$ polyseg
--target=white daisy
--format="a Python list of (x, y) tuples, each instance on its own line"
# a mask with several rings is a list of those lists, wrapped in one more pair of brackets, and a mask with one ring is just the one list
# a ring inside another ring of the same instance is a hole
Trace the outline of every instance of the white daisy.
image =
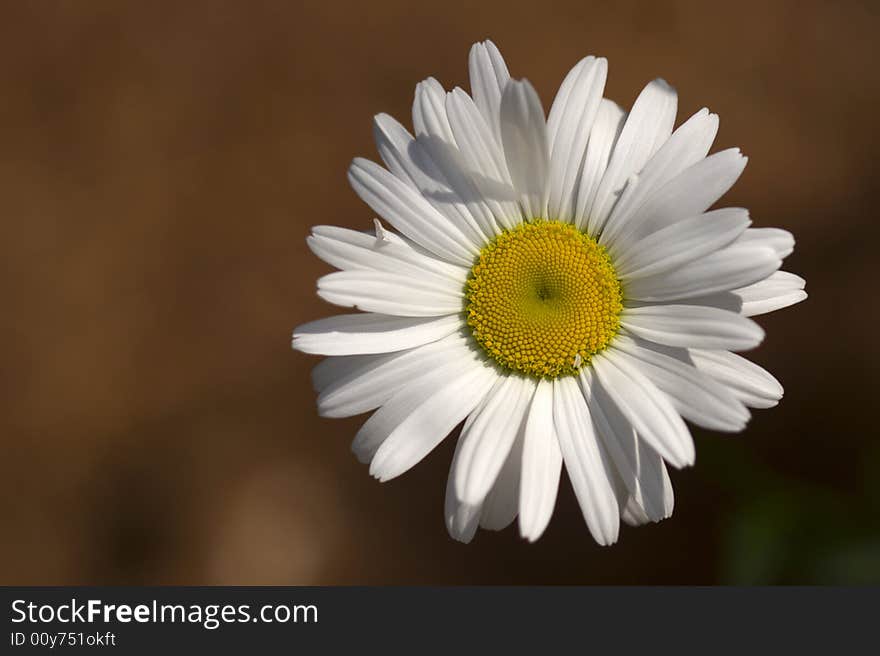
[(354, 190), (396, 233), (376, 221), (374, 234), (318, 225), (307, 240), (314, 254), (339, 270), (318, 280), (318, 295), (330, 303), (363, 311), (315, 321), (295, 329), (292, 345), (303, 352), (328, 356), (312, 372), (321, 416), (344, 417), (374, 411), (354, 438), (353, 450), (383, 482), (407, 472), (463, 421), (447, 485), (445, 517), (452, 537), (469, 542), (478, 526), (501, 530), (518, 516), (521, 535), (536, 541), (553, 513), (563, 462), (592, 536), (602, 545), (616, 542), (620, 519), (633, 525), (670, 517), (674, 498), (665, 463), (678, 468), (694, 463), (695, 447), (685, 421), (719, 431), (742, 431), (752, 408), (770, 408), (782, 397), (782, 387), (769, 373), (733, 352), (757, 347), (765, 333), (750, 318), (806, 299), (803, 278), (778, 270), (795, 242), (786, 230), (752, 228), (745, 208), (708, 209), (735, 183), (747, 161), (736, 148), (707, 155), (718, 128), (718, 117), (702, 109), (673, 131), (677, 93), (661, 79), (646, 85), (628, 114), (603, 96), (607, 60), (586, 56), (566, 76), (547, 117), (531, 84), (512, 79), (498, 49), (489, 40), (470, 49), (471, 95), (458, 88), (448, 92), (432, 77), (417, 85), (413, 109), (414, 135), (387, 114), (375, 116), (374, 135), (385, 167), (358, 157), (348, 175)]

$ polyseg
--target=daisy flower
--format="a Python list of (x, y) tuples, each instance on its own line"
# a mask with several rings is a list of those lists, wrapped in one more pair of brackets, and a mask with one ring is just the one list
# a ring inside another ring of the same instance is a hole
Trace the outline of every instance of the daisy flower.
[(784, 390), (771, 374), (735, 353), (758, 346), (765, 332), (750, 318), (806, 299), (804, 279), (778, 269), (795, 244), (790, 232), (752, 226), (747, 209), (709, 209), (738, 179), (747, 161), (737, 148), (709, 154), (719, 118), (704, 108), (673, 130), (677, 107), (676, 90), (659, 78), (646, 86), (628, 113), (603, 96), (608, 64), (604, 58), (584, 57), (565, 77), (547, 116), (530, 82), (511, 78), (499, 50), (489, 41), (473, 45), (469, 55), (470, 95), (459, 87), (448, 92), (432, 77), (416, 85), (412, 133), (386, 113), (374, 117), (375, 138), (383, 165), (355, 158), (347, 174), (354, 190), (378, 216), (370, 233), (329, 226), (314, 227), (307, 244), (318, 257), (339, 270), (318, 280), (318, 296), (333, 304), (360, 310), (304, 324), (294, 331), (293, 348), (327, 357), (312, 371), (321, 416), (344, 417), (373, 412), (354, 437), (353, 451), (379, 481), (394, 479), (416, 465), (463, 421), (447, 483), (445, 513), (448, 530), (456, 540), (470, 541), (478, 526), (498, 530), (518, 519), (520, 534), (532, 542), (544, 532), (554, 509), (563, 463), (593, 539), (604, 546), (616, 542), (621, 519), (631, 525), (660, 521), (673, 513), (673, 493), (666, 464), (681, 468), (695, 462), (694, 442), (685, 422), (726, 433), (743, 430), (753, 409), (775, 406)]

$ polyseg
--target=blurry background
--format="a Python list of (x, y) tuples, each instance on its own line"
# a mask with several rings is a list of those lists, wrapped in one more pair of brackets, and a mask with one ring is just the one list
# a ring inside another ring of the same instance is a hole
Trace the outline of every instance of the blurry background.
[[(397, 0), (366, 3), (298, 2), (71, 2), (5, 3), (0, 38), (0, 207), (3, 317), (0, 321), (0, 519), (0, 583), (275, 583), (880, 583), (880, 441), (877, 437), (877, 201), (878, 5), (873, 2), (541, 2), (419, 3)], [(610, 58), (607, 95), (628, 107), (646, 81), (662, 75), (679, 89), (679, 122), (704, 105), (722, 116), (716, 149), (736, 145), (752, 158), (742, 179), (722, 202), (749, 207), (756, 226), (778, 226), (794, 231), (799, 245), (785, 267), (808, 278), (809, 301), (761, 319), (769, 338), (751, 357), (774, 373), (787, 389), (777, 409), (757, 412), (745, 434), (731, 437), (696, 430), (697, 468), (673, 473), (677, 504), (672, 520), (639, 529), (625, 528), (613, 549), (594, 546), (565, 478), (556, 513), (542, 541), (529, 546), (512, 530), (480, 534), (469, 547), (449, 540), (441, 513), (452, 439), (404, 477), (380, 486), (349, 453), (349, 442), (363, 418), (326, 421), (317, 417), (308, 374), (316, 359), (289, 350), (292, 327), (335, 311), (314, 296), (315, 278), (328, 270), (304, 246), (309, 225), (326, 222), (366, 230), (373, 216), (348, 187), (344, 173), (353, 155), (377, 158), (371, 140), (371, 115), (386, 110), (408, 123), (413, 87), (430, 74), (448, 86), (466, 85), (469, 44), (488, 36), (500, 46), (514, 75), (531, 79), (548, 107), (565, 72), (586, 53)]]

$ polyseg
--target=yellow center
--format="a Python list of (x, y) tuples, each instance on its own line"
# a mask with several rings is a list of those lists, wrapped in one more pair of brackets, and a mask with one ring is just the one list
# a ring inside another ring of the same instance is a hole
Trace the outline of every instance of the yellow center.
[(570, 224), (536, 219), (501, 234), (482, 249), (466, 284), (466, 316), (474, 337), (487, 354), (503, 367), (539, 378), (552, 378), (573, 374), (595, 354), (605, 348), (618, 330), (622, 303), (621, 288), (608, 254), (597, 242)]

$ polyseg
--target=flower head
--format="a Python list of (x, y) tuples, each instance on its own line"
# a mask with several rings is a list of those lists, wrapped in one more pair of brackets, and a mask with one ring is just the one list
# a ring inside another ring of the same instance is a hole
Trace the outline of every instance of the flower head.
[(451, 536), (469, 542), (478, 526), (499, 530), (519, 518), (520, 533), (531, 541), (541, 536), (553, 512), (564, 463), (591, 534), (601, 545), (616, 542), (621, 518), (632, 525), (661, 520), (672, 514), (673, 494), (666, 464), (679, 468), (694, 463), (695, 447), (686, 422), (731, 433), (744, 429), (752, 408), (772, 407), (782, 396), (782, 386), (765, 370), (734, 353), (758, 346), (765, 333), (750, 318), (806, 299), (803, 278), (778, 270), (795, 242), (786, 230), (753, 228), (745, 208), (708, 209), (735, 183), (747, 161), (736, 148), (708, 155), (718, 127), (718, 117), (703, 108), (673, 131), (677, 105), (675, 90), (660, 79), (647, 84), (628, 114), (603, 95), (608, 63), (603, 58), (585, 57), (566, 76), (547, 117), (530, 83), (512, 79), (498, 49), (489, 41), (474, 45), (470, 53), (471, 96), (459, 88), (447, 93), (432, 77), (416, 86), (413, 114), (414, 135), (387, 114), (375, 116), (375, 139), (385, 167), (358, 157), (348, 176), (355, 191), (394, 231), (376, 221), (372, 234), (328, 226), (315, 227), (307, 242), (315, 254), (339, 270), (318, 280), (318, 294), (328, 302), (362, 311), (315, 321), (294, 330), (293, 348), (328, 357), (313, 370), (320, 414), (335, 418), (373, 412), (356, 435), (352, 449), (380, 481), (390, 480), (414, 466), (463, 421), (447, 485), (446, 520)]

